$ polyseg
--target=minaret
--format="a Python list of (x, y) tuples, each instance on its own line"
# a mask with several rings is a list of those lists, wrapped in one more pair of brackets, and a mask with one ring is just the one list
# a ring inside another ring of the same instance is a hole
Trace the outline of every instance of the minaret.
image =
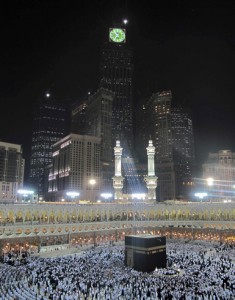
[(124, 177), (122, 177), (121, 170), (121, 160), (122, 152), (123, 148), (121, 148), (119, 139), (116, 142), (116, 147), (114, 147), (115, 163), (115, 176), (111, 179), (113, 179), (114, 196), (115, 200), (118, 200), (123, 199), (122, 188), (123, 190), (123, 181)]
[(145, 180), (147, 186), (148, 192), (148, 197), (147, 202), (150, 203), (155, 203), (156, 199), (156, 193), (157, 181), (157, 177), (155, 176), (154, 159), (155, 152), (155, 148), (153, 145), (153, 144), (152, 140), (149, 140), (149, 144), (147, 148), (148, 164), (148, 176), (146, 176), (144, 180)]

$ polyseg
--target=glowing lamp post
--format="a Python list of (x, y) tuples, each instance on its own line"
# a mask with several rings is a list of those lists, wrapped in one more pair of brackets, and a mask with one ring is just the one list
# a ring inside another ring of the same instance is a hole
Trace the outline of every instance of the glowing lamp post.
[(106, 200), (104, 201), (108, 201), (113, 195), (110, 193), (102, 193), (100, 196)]
[(33, 198), (34, 192), (33, 190), (20, 189), (17, 191), (20, 196), (21, 203), (22, 202), (32, 202)]
[[(214, 179), (211, 177), (210, 177), (206, 179), (207, 183), (208, 186), (211, 191), (211, 186), (212, 187), (214, 183)], [(210, 202), (212, 202), (212, 200), (211, 195), (210, 196)], [(211, 194), (213, 194), (211, 192), (210, 190), (210, 193)]]
[(96, 184), (96, 180), (95, 179), (91, 179), (90, 178), (89, 183), (91, 186), (91, 192), (92, 190), (91, 195), (91, 201), (93, 204), (94, 200), (94, 185)]
[(134, 200), (135, 199), (144, 201), (145, 197), (146, 199), (146, 194), (144, 193), (136, 193), (132, 194), (132, 199)]
[(208, 178), (206, 179), (208, 187), (209, 186), (213, 186), (214, 179), (210, 177), (211, 178)]
[(74, 191), (70, 191), (65, 194), (72, 199), (70, 200), (73, 201), (74, 201), (76, 197), (79, 197), (80, 193)]
[(207, 193), (202, 192), (199, 192), (194, 194), (195, 196), (195, 197), (199, 198), (200, 201), (202, 202), (202, 201), (206, 196), (207, 198)]

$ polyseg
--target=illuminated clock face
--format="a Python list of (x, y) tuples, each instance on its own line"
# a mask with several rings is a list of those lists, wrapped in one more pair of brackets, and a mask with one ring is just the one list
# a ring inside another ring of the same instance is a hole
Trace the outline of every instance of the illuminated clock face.
[(115, 28), (111, 28), (109, 32), (109, 35), (110, 41), (117, 43), (121, 43), (125, 42), (125, 37), (126, 37), (125, 33), (125, 29)]

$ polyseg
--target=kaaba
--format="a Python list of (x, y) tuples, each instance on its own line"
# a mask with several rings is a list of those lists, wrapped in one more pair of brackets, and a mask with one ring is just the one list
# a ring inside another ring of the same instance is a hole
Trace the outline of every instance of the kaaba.
[(131, 235), (125, 236), (125, 265), (131, 267), (137, 271), (148, 272), (153, 272), (157, 268), (166, 268), (166, 236), (159, 236), (147, 234), (141, 235)]

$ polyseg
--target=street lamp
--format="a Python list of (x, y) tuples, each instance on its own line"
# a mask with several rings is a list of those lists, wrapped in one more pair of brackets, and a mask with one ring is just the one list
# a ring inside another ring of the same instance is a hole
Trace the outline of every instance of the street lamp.
[[(80, 193), (73, 191), (69, 191), (71, 192), (67, 192), (66, 195), (70, 197), (71, 197), (71, 201), (74, 201), (75, 197), (77, 197), (81, 194)], [(63, 202), (63, 199), (62, 200)]]
[(207, 180), (207, 185), (209, 186), (213, 186), (214, 179), (210, 177), (210, 178), (205, 179)]
[(134, 193), (131, 195), (133, 200), (135, 199), (140, 200), (144, 200), (146, 196), (146, 194), (142, 193)]
[(17, 191), (20, 196), (21, 203), (22, 202), (32, 202), (33, 198), (34, 192), (33, 190), (20, 189)]
[[(214, 179), (211, 177), (210, 177), (206, 179), (208, 187), (212, 187), (214, 182)], [(212, 202), (212, 199), (210, 194), (210, 202)], [(211, 195), (211, 190), (210, 193)]]
[(90, 178), (89, 183), (91, 186), (92, 194), (91, 196), (92, 200), (92, 204), (94, 201), (94, 195), (93, 192), (95, 183), (96, 185), (96, 180), (95, 179), (91, 179)]
[(109, 200), (112, 196), (112, 194), (110, 193), (102, 193), (100, 196), (106, 200), (104, 201), (109, 201)]
[(206, 194), (208, 193), (203, 192), (199, 192), (194, 194), (195, 196), (195, 197), (199, 198), (202, 203), (202, 200), (209, 195)]

